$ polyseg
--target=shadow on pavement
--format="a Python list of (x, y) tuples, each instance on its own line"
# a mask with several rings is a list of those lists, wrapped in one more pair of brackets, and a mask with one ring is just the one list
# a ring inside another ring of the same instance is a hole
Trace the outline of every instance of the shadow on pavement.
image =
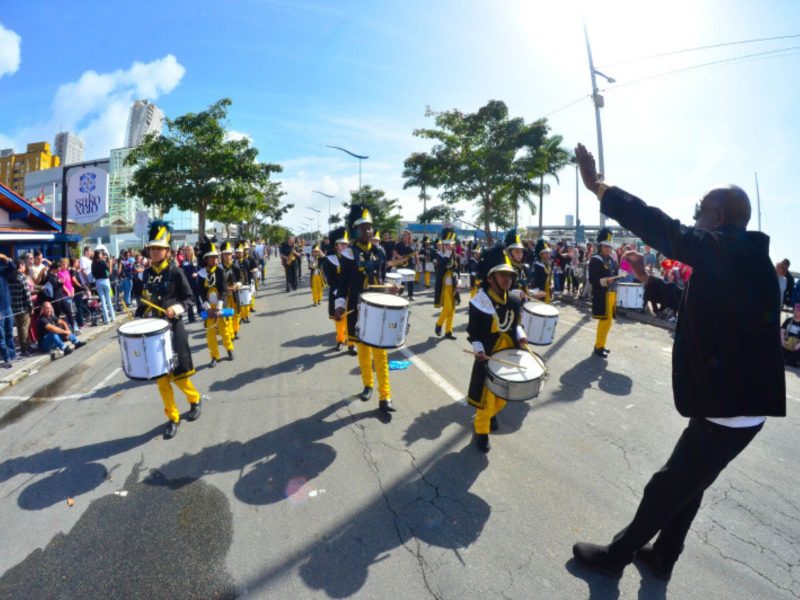
[(98, 487), (109, 476), (105, 466), (96, 462), (133, 449), (160, 435), (164, 426), (161, 424), (149, 431), (133, 436), (63, 450), (59, 447), (48, 449), (30, 456), (8, 459), (0, 464), (0, 482), (8, 480), (21, 473), (40, 474), (52, 471), (57, 471), (25, 487), (18, 498), (18, 505), (25, 510), (40, 510), (64, 501), (69, 497), (75, 498)]
[(585, 391), (591, 387), (596, 381), (599, 389), (608, 394), (619, 396), (626, 396), (631, 393), (633, 382), (631, 378), (626, 375), (609, 370), (607, 361), (591, 353), (587, 358), (579, 362), (560, 376), (559, 381), (561, 387), (553, 393), (553, 399), (559, 401), (575, 401), (581, 399)]
[(587, 600), (616, 600), (620, 599), (619, 580), (609, 578), (584, 568), (573, 556), (565, 565), (567, 571), (577, 578), (584, 580), (589, 586)]
[(320, 362), (331, 359), (330, 349), (326, 348), (318, 352), (291, 358), (279, 363), (275, 363), (267, 367), (260, 367), (240, 372), (228, 379), (213, 382), (208, 388), (212, 391), (236, 391), (249, 383), (271, 376), (294, 374), (301, 374), (310, 370)]
[(444, 430), (454, 423), (468, 423), (474, 410), (472, 407), (459, 403), (452, 402), (419, 414), (410, 425), (402, 437), (407, 447), (421, 439), (434, 440), (440, 438)]

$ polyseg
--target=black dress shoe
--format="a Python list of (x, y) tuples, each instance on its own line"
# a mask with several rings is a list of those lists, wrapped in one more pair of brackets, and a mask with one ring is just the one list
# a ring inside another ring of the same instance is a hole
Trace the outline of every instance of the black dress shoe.
[(251, 313), (255, 313), (257, 312), (255, 308), (251, 307), (250, 310)]
[(234, 359), (234, 354), (233, 350), (228, 350), (227, 352), (229, 361), (233, 361)]
[(499, 424), (496, 416), (492, 416), (490, 420), (490, 430), (493, 432), (498, 430), (499, 428)]
[(82, 341), (82, 340), (74, 343), (74, 348), (76, 349), (84, 346), (88, 343), (86, 341)]
[(341, 350), (342, 343), (341, 342), (337, 342), (335, 348), (336, 352), (337, 351)]
[(435, 333), (437, 336), (441, 336), (442, 334), (442, 326), (438, 325), (436, 325), (435, 328)]
[(218, 361), (216, 358), (212, 358), (210, 364), (209, 363), (209, 368), (213, 368), (217, 365)]
[(396, 412), (396, 409), (393, 404), (391, 399), (379, 400), (379, 409), (385, 413)]
[(201, 401), (197, 401), (199, 402), (190, 405), (190, 411), (187, 413), (186, 418), (189, 421), (195, 421), (200, 417), (201, 413)]
[(661, 580), (668, 581), (671, 577), (673, 568), (675, 563), (663, 558), (653, 547), (650, 544), (638, 550), (635, 557), (650, 570), (655, 577)]
[(357, 356), (358, 353), (357, 352), (356, 348), (353, 346), (349, 346), (348, 349), (348, 354), (352, 356)]
[(171, 439), (176, 435), (178, 428), (179, 423), (174, 422), (169, 420), (165, 428), (163, 434), (164, 439)]
[(371, 398), (373, 390), (373, 388), (368, 386), (365, 386), (359, 397), (362, 401), (367, 401)]
[(451, 332), (449, 332), (444, 335), (445, 340), (446, 339), (455, 340), (458, 338)]
[(602, 358), (607, 358), (607, 354), (604, 348), (595, 348), (593, 352), (593, 354)]
[(604, 546), (588, 543), (579, 542), (573, 545), (573, 556), (585, 567), (608, 577), (619, 579), (622, 575), (627, 562), (623, 562), (610, 556), (609, 550), (608, 546)]
[(235, 333), (233, 339), (235, 340), (239, 340), (239, 334), (237, 333)]
[(477, 448), (483, 453), (488, 453), (491, 447), (489, 440), (489, 434), (476, 434), (475, 439)]

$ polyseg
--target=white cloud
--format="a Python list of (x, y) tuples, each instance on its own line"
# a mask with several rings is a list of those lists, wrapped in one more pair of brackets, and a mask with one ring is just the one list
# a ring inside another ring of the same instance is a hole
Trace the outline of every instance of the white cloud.
[(170, 93), (180, 82), (186, 70), (171, 54), (148, 63), (136, 62), (127, 70), (118, 70), (108, 73), (98, 73), (92, 70), (85, 71), (76, 81), (60, 85), (55, 94), (52, 104), (52, 113), (49, 119), (29, 126), (14, 132), (0, 132), (0, 139), (13, 139), (11, 146), (22, 148), (31, 141), (50, 141), (58, 131), (74, 131), (86, 141), (86, 158), (98, 158), (108, 156), (110, 149), (123, 145), (129, 110), (134, 100), (143, 99), (154, 101), (162, 95)]
[(20, 49), (21, 41), (21, 37), (13, 31), (5, 28), (0, 23), (0, 77), (7, 74), (12, 75), (18, 70), (21, 60), (21, 53)]
[(231, 130), (226, 132), (225, 139), (227, 141), (234, 141), (245, 140), (249, 141), (252, 146), (253, 138), (249, 135), (235, 130)]

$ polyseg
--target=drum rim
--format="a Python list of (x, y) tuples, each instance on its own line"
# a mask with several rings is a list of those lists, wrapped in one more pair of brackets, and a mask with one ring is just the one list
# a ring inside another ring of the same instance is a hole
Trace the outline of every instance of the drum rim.
[(382, 304), (379, 304), (369, 299), (364, 297), (366, 295), (362, 293), (359, 297), (359, 303), (363, 303), (380, 308), (391, 310), (401, 310), (409, 308), (410, 302), (406, 299), (395, 296), (391, 294), (382, 294), (378, 292), (367, 292), (371, 294), (386, 296), (390, 296), (399, 300), (403, 300), (404, 304), (397, 306), (390, 306)]
[[(560, 312), (557, 308), (545, 303), (529, 301), (524, 303), (522, 307), (525, 312), (529, 314), (535, 315), (547, 318), (559, 318)], [(541, 308), (547, 310), (555, 311), (555, 314), (541, 314), (534, 311), (533, 308)], [(529, 305), (533, 305), (532, 309), (525, 308)]]
[(117, 330), (118, 335), (122, 337), (134, 338), (141, 337), (149, 337), (162, 334), (167, 331), (171, 331), (171, 326), (168, 321), (161, 319), (157, 319), (150, 317), (149, 320), (156, 321), (162, 321), (163, 325), (161, 329), (156, 330), (144, 333), (127, 333), (122, 330), (127, 325), (135, 324), (138, 320), (140, 322), (145, 319), (135, 319), (121, 325)]
[[(535, 378), (523, 381), (508, 380), (503, 379), (518, 384), (524, 384), (541, 379), (546, 372), (535, 358), (533, 360), (537, 367), (541, 369), (541, 374)], [(509, 348), (500, 350), (491, 355), (500, 358), (500, 354), (509, 351), (515, 352), (514, 351), (522, 353), (523, 356), (529, 354), (523, 350), (512, 348)], [(491, 365), (492, 361), (490, 360), (486, 367), (487, 374), (491, 373), (496, 376), (498, 375)], [(497, 368), (511, 368), (496, 362), (498, 366)], [(544, 363), (544, 359), (536, 353), (535, 353)]]

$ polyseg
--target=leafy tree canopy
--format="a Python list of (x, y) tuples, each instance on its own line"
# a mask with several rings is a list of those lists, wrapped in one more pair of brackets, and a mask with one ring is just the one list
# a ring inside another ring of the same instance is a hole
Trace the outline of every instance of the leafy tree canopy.
[(384, 191), (365, 184), (360, 190), (355, 190), (351, 191), (350, 203), (344, 202), (343, 206), (348, 209), (352, 203), (359, 203), (367, 206), (373, 219), (373, 230), (377, 230), (382, 234), (387, 231), (394, 235), (398, 231), (401, 219), (401, 215), (396, 212), (400, 208), (400, 203), (398, 199), (388, 199)]

